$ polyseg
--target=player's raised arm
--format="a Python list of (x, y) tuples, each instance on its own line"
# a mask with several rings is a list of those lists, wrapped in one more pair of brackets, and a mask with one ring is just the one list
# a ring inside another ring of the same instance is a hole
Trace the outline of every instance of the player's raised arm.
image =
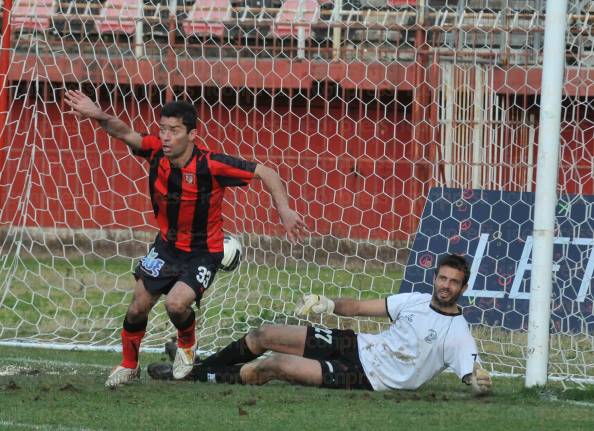
[(376, 317), (388, 317), (385, 299), (363, 300), (359, 300), (348, 298), (337, 298), (333, 300), (321, 295), (309, 294), (311, 295), (305, 295), (297, 305), (295, 311), (296, 315), (305, 315), (310, 313), (320, 314), (325, 313), (351, 317), (355, 316)]
[(306, 226), (300, 215), (289, 207), (286, 190), (277, 172), (272, 169), (258, 163), (254, 173), (254, 178), (260, 178), (271, 195), (275, 206), (278, 212), (289, 239), (293, 244), (304, 238), (306, 234)]
[(72, 109), (71, 113), (80, 118), (88, 118), (96, 120), (100, 125), (109, 135), (122, 141), (134, 149), (141, 149), (142, 136), (129, 127), (128, 125), (116, 117), (110, 115), (105, 112), (85, 94), (77, 90), (70, 90), (65, 93), (65, 103)]

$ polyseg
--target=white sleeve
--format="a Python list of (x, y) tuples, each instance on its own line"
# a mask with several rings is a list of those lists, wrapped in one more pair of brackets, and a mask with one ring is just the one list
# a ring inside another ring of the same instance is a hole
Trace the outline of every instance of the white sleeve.
[(391, 321), (395, 321), (407, 302), (411, 297), (415, 293), (403, 293), (401, 294), (396, 294), (386, 297), (386, 310)]
[(472, 373), (474, 362), (479, 360), (478, 352), (475, 340), (472, 336), (466, 322), (462, 321), (457, 325), (453, 325), (448, 334), (444, 348), (444, 354), (445, 364), (455, 372), (461, 380), (466, 375)]

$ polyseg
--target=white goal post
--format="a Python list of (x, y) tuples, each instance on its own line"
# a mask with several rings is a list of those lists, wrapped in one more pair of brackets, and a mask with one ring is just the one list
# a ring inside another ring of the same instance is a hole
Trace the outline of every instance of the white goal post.
[(538, 159), (533, 239), (534, 243), (532, 265), (533, 273), (531, 283), (526, 372), (525, 382), (527, 387), (544, 385), (547, 381), (552, 288), (553, 246), (555, 226), (555, 217), (557, 202), (557, 169), (559, 162), (561, 108), (563, 85), (567, 0), (547, 2), (546, 12), (539, 136), (540, 148)]

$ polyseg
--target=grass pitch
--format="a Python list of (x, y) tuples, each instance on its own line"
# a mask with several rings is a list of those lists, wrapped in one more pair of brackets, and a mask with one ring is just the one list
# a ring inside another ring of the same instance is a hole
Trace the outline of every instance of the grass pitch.
[[(0, 430), (179, 430), (193, 429), (222, 430), (335, 430), (374, 430), (410, 428), (414, 430), (594, 430), (594, 389), (563, 391), (563, 386), (553, 383), (545, 390), (524, 390), (522, 379), (496, 378), (493, 396), (477, 398), (452, 374), (443, 375), (420, 390), (385, 393), (334, 391), (275, 383), (260, 387), (150, 381), (144, 372), (140, 383), (116, 390), (108, 390), (103, 385), (109, 370), (119, 362), (120, 353), (47, 350), (0, 346)], [(0, 339), (26, 339), (118, 346), (121, 322), (131, 295), (133, 262), (120, 259), (57, 260), (22, 259), (10, 271), (0, 272), (0, 281), (4, 294), (0, 314)], [(292, 305), (301, 294), (311, 292), (366, 298), (378, 298), (398, 291), (402, 274), (398, 271), (352, 271), (309, 265), (278, 269), (273, 266), (244, 262), (239, 269), (229, 274), (221, 273), (204, 299), (200, 315), (200, 347), (207, 350), (227, 343), (253, 327), (266, 323), (305, 324), (293, 315)], [(474, 328), (482, 358), (498, 371), (522, 374), (524, 365), (525, 334), (492, 328)], [(583, 376), (594, 376), (594, 357), (590, 335), (561, 337), (558, 343), (564, 355), (550, 366), (552, 372), (561, 365), (571, 372)], [(145, 346), (159, 346), (174, 332), (159, 303), (152, 314)], [(317, 323), (374, 332), (385, 328), (388, 319), (342, 319), (337, 321), (335, 316), (323, 316)], [(166, 358), (162, 354), (142, 353), (141, 360), (143, 365)]]
[[(119, 361), (119, 353), (64, 351), (9, 347), (0, 347), (0, 430), (182, 430), (197, 429), (220, 430), (316, 430), (320, 429), (371, 430), (405, 429), (424, 430), (594, 430), (594, 389), (565, 391), (554, 383), (545, 389), (525, 390), (521, 379), (495, 378), (493, 395), (485, 397), (476, 397), (452, 374), (443, 374), (418, 391), (371, 392), (361, 391), (338, 391), (271, 383), (262, 387), (182, 382), (152, 382), (144, 371), (139, 383), (114, 390), (106, 389), (103, 385), (110, 368)], [(141, 353), (143, 366), (154, 360), (165, 360), (165, 354)]]

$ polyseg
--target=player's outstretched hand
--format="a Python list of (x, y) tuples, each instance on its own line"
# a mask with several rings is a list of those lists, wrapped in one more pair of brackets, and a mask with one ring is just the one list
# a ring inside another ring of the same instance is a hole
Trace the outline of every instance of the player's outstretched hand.
[(86, 95), (80, 91), (76, 90), (70, 90), (65, 93), (64, 101), (72, 110), (68, 112), (80, 118), (88, 118), (100, 120), (106, 115), (97, 104), (96, 104)]
[(298, 242), (303, 240), (306, 236), (306, 226), (303, 220), (299, 214), (289, 208), (279, 213), (281, 218), (282, 223), (287, 233), (287, 236), (290, 242), (294, 244)]
[(477, 362), (475, 362), (473, 368), (471, 380), (471, 385), (476, 394), (488, 394), (491, 389), (492, 381), (489, 373), (481, 367), (481, 365)]
[(335, 304), (332, 300), (322, 295), (308, 294), (309, 295), (304, 295), (302, 299), (296, 304), (295, 313), (297, 315), (303, 316), (308, 314), (311, 312), (316, 314), (327, 313), (331, 314), (334, 310)]

